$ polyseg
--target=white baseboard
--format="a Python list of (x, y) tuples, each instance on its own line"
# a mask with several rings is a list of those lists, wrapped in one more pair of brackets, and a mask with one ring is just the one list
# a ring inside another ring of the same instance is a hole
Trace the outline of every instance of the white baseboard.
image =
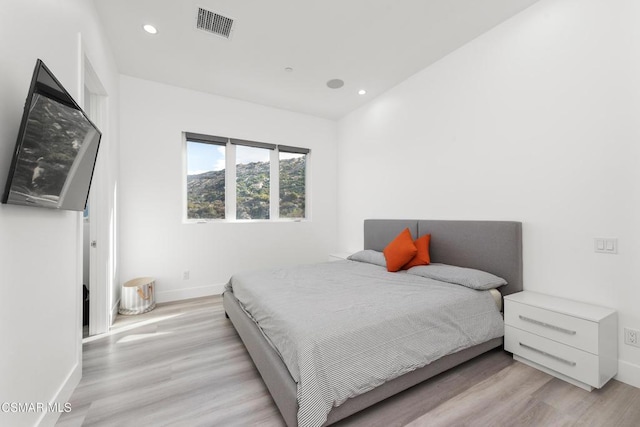
[(169, 302), (200, 297), (204, 296), (219, 295), (224, 291), (224, 284), (214, 284), (199, 287), (185, 288), (177, 290), (165, 291), (158, 291), (156, 294), (156, 301), (160, 303), (163, 302)]
[(635, 387), (640, 389), (640, 366), (625, 361), (619, 360), (618, 363), (618, 374), (613, 378), (619, 381)]
[[(76, 363), (63, 383), (56, 394), (49, 403), (58, 403), (58, 407), (63, 408), (65, 404), (69, 401), (82, 376), (82, 370), (81, 363)], [(48, 410), (43, 412), (36, 425), (41, 427), (54, 426), (61, 414), (60, 412), (49, 412)]]

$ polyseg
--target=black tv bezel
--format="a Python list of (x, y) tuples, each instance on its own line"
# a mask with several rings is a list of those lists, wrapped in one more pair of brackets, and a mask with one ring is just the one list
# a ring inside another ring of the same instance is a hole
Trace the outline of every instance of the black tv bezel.
[[(102, 133), (96, 125), (92, 122), (84, 111), (55, 76), (42, 60), (38, 58), (35, 66), (24, 107), (23, 113), (12, 160), (2, 200), (2, 204), (13, 204), (19, 206), (30, 206), (48, 209), (59, 210), (67, 210), (81, 212), (85, 210), (88, 200), (100, 146), (102, 137)], [(83, 209), (55, 208), (38, 205), (31, 205), (16, 203), (9, 203), (9, 199), (18, 161), (24, 141), (24, 136), (29, 116), (29, 111), (33, 98), (34, 94), (40, 94), (81, 112), (83, 116), (99, 135), (98, 145), (92, 167), (91, 175), (89, 181), (89, 185)], [(60, 93), (42, 84), (38, 84), (38, 76), (41, 71), (46, 72), (51, 79), (64, 91)]]

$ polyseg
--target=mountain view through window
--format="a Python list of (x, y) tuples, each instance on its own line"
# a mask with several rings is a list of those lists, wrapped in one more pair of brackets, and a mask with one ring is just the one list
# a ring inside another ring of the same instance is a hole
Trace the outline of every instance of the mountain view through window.
[(251, 147), (238, 145), (236, 148), (236, 219), (269, 219), (270, 213), (270, 150), (261, 148)]
[(236, 179), (234, 184), (225, 181), (226, 167), (226, 146), (187, 140), (187, 219), (225, 219), (225, 192), (232, 191), (236, 196), (236, 213), (228, 213), (240, 220), (269, 220), (271, 215), (270, 209), (271, 203), (278, 203), (280, 218), (297, 219), (306, 217), (306, 170), (307, 154), (279, 152), (277, 169), (279, 186), (279, 200), (270, 200), (271, 178), (270, 149), (239, 145), (229, 146), (235, 150), (236, 164)]
[(187, 219), (225, 219), (225, 146), (197, 142), (187, 141)]

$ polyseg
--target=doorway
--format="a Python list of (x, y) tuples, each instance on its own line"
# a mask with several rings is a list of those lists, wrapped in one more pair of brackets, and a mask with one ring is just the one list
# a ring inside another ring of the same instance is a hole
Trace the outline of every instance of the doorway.
[(112, 242), (106, 237), (109, 233), (104, 231), (108, 226), (108, 219), (104, 212), (108, 210), (107, 168), (105, 163), (108, 157), (105, 153), (108, 146), (106, 131), (108, 124), (107, 115), (108, 111), (107, 94), (87, 56), (82, 54), (82, 85), (83, 109), (89, 118), (102, 132), (102, 138), (94, 171), (87, 205), (83, 215), (83, 269), (82, 280), (83, 338), (107, 332), (111, 323), (111, 283), (107, 269), (100, 267), (109, 265), (109, 248)]

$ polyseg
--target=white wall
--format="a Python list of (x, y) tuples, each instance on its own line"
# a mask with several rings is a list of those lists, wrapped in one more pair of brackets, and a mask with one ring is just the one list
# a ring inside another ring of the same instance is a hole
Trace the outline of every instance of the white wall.
[[(414, 218), (514, 220), (523, 221), (525, 288), (617, 308), (619, 312), (619, 379), (640, 387), (640, 349), (623, 345), (622, 326), (640, 329), (640, 285), (636, 265), (640, 255), (639, 187), (640, 177), (640, 55), (640, 3), (634, 0), (543, 0), (416, 75), (339, 121), (339, 232), (341, 249), (354, 250), (361, 247), (363, 218)], [(594, 237), (614, 237), (619, 239), (619, 255), (594, 254)]]
[[(80, 213), (57, 211), (0, 204), (0, 402), (65, 403), (79, 380), (81, 371), (81, 296), (82, 222)], [(80, 97), (80, 76), (79, 33), (81, 33), (86, 52), (112, 98), (111, 114), (114, 118), (109, 129), (102, 130), (112, 135), (111, 144), (117, 143), (117, 74), (91, 2), (79, 0), (58, 1), (18, 0), (3, 0), (0, 15), (0, 173), (0, 187), (4, 190), (32, 72), (37, 58), (42, 59), (77, 101)], [(0, 412), (0, 425), (22, 426), (33, 425), (42, 420), (41, 425), (52, 425), (59, 414), (37, 412), (14, 414)]]
[[(121, 199), (121, 277), (124, 281), (140, 276), (155, 276), (158, 301), (181, 299), (222, 292), (222, 286), (232, 274), (241, 270), (326, 260), (329, 253), (336, 245), (336, 122), (241, 101), (123, 76), (120, 84), (122, 97), (121, 120), (120, 191)], [(307, 189), (311, 196), (311, 220), (304, 222), (252, 222), (248, 223), (214, 222), (203, 224), (184, 224), (183, 149), (182, 135), (184, 131), (311, 148), (311, 176)], [(190, 270), (190, 280), (183, 280), (184, 270)]]

